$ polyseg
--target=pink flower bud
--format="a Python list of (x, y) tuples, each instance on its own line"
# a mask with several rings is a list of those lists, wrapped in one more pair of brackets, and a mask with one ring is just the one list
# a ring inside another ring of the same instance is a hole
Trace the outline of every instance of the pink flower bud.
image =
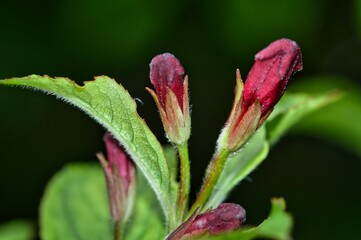
[(185, 234), (192, 234), (203, 232), (207, 232), (211, 234), (218, 234), (236, 229), (243, 224), (246, 219), (246, 213), (244, 209), (240, 205), (232, 203), (222, 203), (215, 209), (204, 213), (197, 216), (187, 230)]
[(112, 174), (114, 176), (118, 176), (121, 180), (125, 188), (125, 191), (128, 192), (133, 180), (135, 173), (135, 169), (134, 164), (129, 155), (125, 151), (123, 147), (119, 145), (119, 142), (115, 139), (107, 132), (104, 137), (106, 148), (108, 160), (108, 169)]
[(188, 80), (187, 75), (183, 80), (184, 70), (179, 60), (169, 53), (164, 53), (153, 58), (150, 64), (150, 79), (155, 89), (155, 92), (147, 87), (147, 89), (154, 99), (158, 107), (164, 128), (168, 138), (172, 143), (181, 144), (187, 141), (190, 135), (190, 116), (189, 111), (188, 88)]
[(256, 55), (254, 64), (247, 77), (245, 85), (243, 83), (239, 72), (237, 69), (237, 79), (236, 94), (232, 110), (229, 118), (218, 141), (218, 147), (225, 147), (231, 151), (236, 151), (252, 136), (256, 129), (260, 127), (271, 113), (274, 107), (280, 99), (284, 92), (290, 78), (298, 71), (302, 70), (302, 60), (301, 51), (296, 42), (288, 39), (281, 39), (272, 43)]
[(183, 81), (184, 69), (181, 64), (179, 60), (173, 55), (169, 53), (166, 53), (155, 56), (152, 60), (150, 64), (150, 78), (153, 85), (156, 91), (158, 98), (163, 109), (165, 109), (165, 107), (167, 100), (166, 92), (168, 88), (173, 92), (177, 99), (179, 105), (182, 110), (183, 108), (183, 100), (184, 90)]
[(223, 233), (238, 229), (246, 220), (246, 211), (240, 205), (232, 203), (222, 203), (215, 209), (206, 212), (197, 216), (192, 216), (173, 232), (167, 239), (172, 240), (195, 238), (198, 236), (223, 234)]
[(123, 147), (119, 145), (118, 141), (112, 137), (109, 133), (106, 133), (104, 137), (107, 152), (108, 162), (102, 153), (98, 153), (97, 156), (101, 163), (105, 174), (108, 194), (110, 209), (113, 219), (117, 222), (126, 221), (130, 214), (132, 208), (135, 191), (135, 180), (136, 176), (134, 164), (130, 157), (125, 151)]
[(302, 60), (301, 51), (296, 42), (288, 39), (280, 39), (272, 43), (264, 49), (259, 52), (255, 57), (255, 62), (247, 77), (244, 87), (242, 98), (242, 106), (245, 110), (258, 99), (261, 105), (261, 118), (268, 115), (283, 94), (290, 78), (298, 71), (302, 70)]

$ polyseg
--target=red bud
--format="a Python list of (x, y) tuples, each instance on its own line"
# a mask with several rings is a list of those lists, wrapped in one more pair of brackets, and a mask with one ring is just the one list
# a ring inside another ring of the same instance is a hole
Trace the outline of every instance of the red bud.
[[(206, 212), (197, 216), (192, 216), (187, 220), (172, 233), (168, 236), (167, 240), (190, 239), (196, 238), (198, 236), (211, 235), (215, 235), (227, 232), (238, 229), (246, 220), (246, 211), (240, 205), (232, 203), (222, 203), (215, 209)], [(196, 210), (195, 214), (198, 212)]]
[(296, 42), (288, 39), (280, 39), (272, 43), (255, 55), (255, 62), (247, 77), (244, 86), (239, 72), (237, 69), (236, 77), (237, 81), (235, 101), (229, 118), (218, 141), (219, 148), (226, 148), (231, 151), (236, 151), (243, 145), (264, 122), (270, 114), (275, 106), (282, 96), (289, 81), (294, 73), (302, 69), (302, 60), (301, 51)]
[(242, 108), (246, 109), (258, 99), (261, 105), (261, 118), (268, 114), (279, 100), (281, 97), (287, 85), (289, 80), (295, 72), (302, 70), (302, 58), (300, 49), (296, 42), (288, 39), (281, 39), (271, 43), (271, 44), (259, 52), (255, 57), (255, 62), (247, 77), (244, 87), (242, 99)]
[(107, 132), (104, 137), (107, 152), (108, 162), (102, 153), (98, 153), (97, 156), (102, 165), (105, 174), (111, 215), (116, 223), (125, 222), (129, 216), (132, 208), (135, 192), (135, 186), (136, 176), (134, 164), (130, 157), (116, 139), (115, 139)]
[[(129, 187), (133, 180), (135, 172), (134, 164), (130, 157), (120, 145), (118, 141), (112, 137), (109, 133), (106, 133), (104, 137), (107, 153), (108, 161), (108, 167), (109, 171), (111, 171), (113, 175), (118, 175), (120, 179), (121, 179), (125, 186), (126, 191), (128, 191)], [(117, 170), (117, 173), (112, 172)]]
[(193, 233), (201, 231), (205, 231), (211, 234), (217, 234), (237, 229), (241, 225), (243, 224), (246, 218), (246, 213), (244, 209), (240, 205), (232, 203), (222, 203), (215, 209), (204, 213), (196, 217), (196, 218), (187, 230), (186, 233)]
[(150, 75), (151, 83), (154, 85), (155, 93), (152, 89), (146, 88), (150, 93), (154, 99), (158, 107), (165, 131), (170, 141), (175, 144), (182, 144), (188, 140), (190, 135), (190, 117), (189, 110), (188, 87), (188, 80), (187, 75), (183, 80), (184, 70), (179, 60), (169, 53), (164, 53), (153, 58), (150, 64)]
[(184, 70), (179, 60), (173, 55), (169, 53), (165, 53), (156, 56), (152, 60), (150, 64), (150, 76), (151, 82), (155, 89), (160, 103), (163, 109), (165, 109), (167, 99), (166, 95), (167, 87), (171, 90), (177, 98), (180, 108), (183, 109), (183, 97), (184, 93), (183, 80)]

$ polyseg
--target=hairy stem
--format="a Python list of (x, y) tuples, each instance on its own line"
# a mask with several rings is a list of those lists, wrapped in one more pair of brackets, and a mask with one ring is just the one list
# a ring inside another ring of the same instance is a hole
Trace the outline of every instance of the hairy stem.
[(177, 209), (178, 221), (182, 221), (185, 215), (188, 203), (189, 194), (190, 190), (190, 167), (188, 151), (188, 146), (187, 142), (185, 143), (177, 146), (180, 160), (180, 181), (178, 193), (177, 205)]
[(225, 163), (230, 153), (228, 149), (221, 149), (214, 157), (210, 163), (207, 169), (205, 179), (196, 200), (192, 206), (188, 214), (189, 215), (193, 213), (198, 207), (203, 207), (206, 201), (207, 201), (211, 194), (219, 179), (224, 168)]
[(120, 232), (120, 224), (119, 220), (117, 221), (115, 221), (114, 224), (114, 240), (119, 240)]

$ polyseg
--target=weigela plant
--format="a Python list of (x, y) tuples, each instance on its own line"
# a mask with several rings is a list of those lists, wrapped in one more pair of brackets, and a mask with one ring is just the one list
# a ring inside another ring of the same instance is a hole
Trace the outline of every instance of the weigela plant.
[[(286, 213), (283, 199), (273, 199), (270, 215), (261, 225), (254, 227), (247, 225), (245, 209), (238, 204), (224, 202), (229, 192), (265, 159), (270, 148), (283, 133), (302, 116), (330, 102), (333, 98), (329, 96), (288, 95), (277, 105), (283, 94), (289, 81), (297, 71), (302, 70), (302, 60), (301, 51), (296, 42), (288, 39), (280, 39), (272, 43), (255, 55), (255, 62), (243, 83), (239, 70), (236, 71), (236, 83), (233, 107), (217, 141), (216, 150), (205, 172), (203, 183), (194, 202), (190, 202), (190, 163), (188, 149), (188, 143), (191, 133), (191, 123), (188, 92), (188, 78), (179, 60), (169, 52), (155, 56), (150, 64), (150, 80), (155, 90), (147, 88), (154, 100), (158, 109), (165, 133), (172, 147), (162, 146), (136, 111), (136, 103), (122, 85), (105, 76), (96, 77), (94, 81), (85, 82), (84, 86), (79, 86), (68, 79), (34, 75), (22, 78), (13, 78), (0, 81), (1, 85), (27, 86), (53, 94), (78, 107), (90, 115), (108, 131), (104, 137), (106, 149), (106, 156), (101, 153), (96, 154), (102, 166), (101, 172), (99, 166), (73, 165), (61, 171), (49, 184), (42, 201), (40, 212), (40, 237), (46, 240), (61, 239), (167, 239), (254, 239), (258, 238), (289, 239), (292, 225), (292, 218)], [(303, 104), (298, 104), (301, 98)]]

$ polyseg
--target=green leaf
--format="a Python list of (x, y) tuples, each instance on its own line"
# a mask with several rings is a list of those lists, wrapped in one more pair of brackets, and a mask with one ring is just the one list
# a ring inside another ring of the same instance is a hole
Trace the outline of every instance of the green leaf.
[(225, 199), (229, 192), (257, 167), (266, 157), (269, 151), (269, 145), (275, 144), (280, 137), (303, 117), (308, 114), (340, 98), (340, 93), (336, 91), (325, 94), (312, 95), (308, 94), (286, 94), (276, 106), (276, 108), (267, 121), (267, 132), (264, 127), (263, 127), (257, 131), (253, 137), (249, 141), (240, 151), (230, 156), (227, 160), (225, 168), (213, 192), (204, 209), (217, 206), (219, 204)]
[(162, 219), (161, 210), (157, 203), (157, 199), (146, 180), (142, 174), (138, 172), (137, 181), (137, 192), (134, 205), (133, 213), (126, 227), (125, 240), (131, 240), (164, 239), (166, 232), (163, 223)]
[(145, 176), (156, 193), (168, 220), (172, 222), (174, 216), (173, 209), (168, 193), (170, 188), (169, 183), (169, 172), (168, 168), (161, 145), (143, 120), (139, 116), (136, 110), (136, 103), (125, 89), (115, 81), (105, 76), (96, 77), (94, 81), (85, 82), (84, 86), (79, 86), (74, 82), (66, 78), (52, 78), (45, 76), (32, 75), (24, 78), (14, 78), (0, 81), (0, 84), (7, 85), (14, 85), (30, 87), (55, 95), (67, 102), (80, 108), (102, 125), (115, 136), (125, 148)]
[(30, 240), (35, 239), (35, 233), (33, 224), (31, 222), (23, 220), (14, 220), (1, 225), (0, 226), (0, 239), (3, 240)]
[(312, 136), (316, 136), (326, 140), (334, 142), (360, 156), (361, 156), (361, 124), (359, 124), (361, 121), (361, 87), (352, 81), (345, 78), (326, 76), (318, 76), (300, 80), (298, 83), (293, 85), (293, 91), (299, 91), (306, 92), (313, 95), (332, 90), (339, 89), (344, 93), (342, 98), (338, 101), (313, 112), (296, 125), (292, 130), (293, 133), (307, 134)]
[(113, 221), (111, 217), (108, 202), (104, 175), (102, 170), (99, 166), (84, 164), (72, 164), (67, 166), (53, 177), (47, 187), (41, 204), (40, 213), (41, 237), (45, 240), (74, 240), (96, 240), (113, 239)]
[(203, 209), (207, 209), (211, 207), (216, 207), (227, 197), (228, 193), (246, 177), (265, 159), (268, 153), (269, 149), (268, 144), (266, 140), (266, 132), (264, 127), (261, 127), (252, 137), (247, 144), (238, 151), (232, 155), (227, 159), (226, 165), (219, 180), (206, 205)]
[(263, 238), (279, 240), (287, 240), (291, 238), (291, 233), (293, 222), (292, 218), (285, 210), (285, 201), (281, 198), (279, 199), (272, 199), (272, 206), (271, 211), (268, 218), (259, 225), (259, 226), (251, 228), (245, 228), (226, 234), (218, 236), (211, 237), (207, 237), (207, 239), (218, 240), (216, 239), (233, 240), (247, 240)]
[(316, 96), (308, 94), (298, 93), (300, 94), (286, 94), (276, 106), (274, 111), (271, 115), (267, 122), (267, 138), (271, 146), (275, 144), (279, 139), (282, 136), (294, 125), (299, 121), (305, 116), (310, 113), (323, 107), (326, 105), (339, 99), (341, 95), (337, 90), (332, 92), (320, 94)]
[(177, 153), (174, 147), (175, 146), (169, 145), (165, 145), (167, 146), (163, 146), (164, 152), (166, 157), (170, 172), (170, 180), (172, 196), (172, 201), (174, 204), (177, 200), (178, 188), (177, 175), (178, 177), (178, 162)]
[(178, 164), (177, 153), (175, 149), (172, 145), (166, 145), (164, 146), (163, 146), (165, 157), (166, 157), (170, 172), (170, 176), (172, 180), (176, 181), (178, 172)]

